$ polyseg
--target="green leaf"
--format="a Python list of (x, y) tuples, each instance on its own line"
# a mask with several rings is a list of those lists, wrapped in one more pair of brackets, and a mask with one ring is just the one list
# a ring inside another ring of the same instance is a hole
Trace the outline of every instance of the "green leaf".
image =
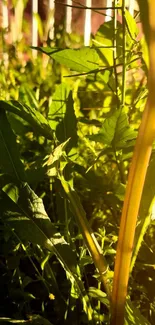
[(94, 287), (89, 287), (89, 295), (94, 298), (96, 298), (101, 301), (102, 301), (102, 298), (105, 298), (107, 296), (105, 292), (101, 291), (101, 290)]
[(23, 136), (25, 136), (25, 134), (31, 131), (31, 128), (29, 124), (19, 116), (14, 114), (10, 112), (7, 112), (7, 118), (11, 126), (11, 127), (15, 133), (16, 134)]
[(3, 172), (12, 176), (18, 180), (23, 180), (23, 182), (26, 178), (23, 165), (21, 161), (20, 162), (20, 157), (15, 135), (13, 132), (7, 119), (5, 111), (1, 107), (0, 112), (0, 166)]
[(36, 49), (41, 51), (42, 52), (47, 54), (59, 63), (64, 65), (72, 70), (79, 72), (89, 72), (93, 70), (97, 70), (99, 66), (99, 57), (95, 49), (86, 47), (79, 49), (62, 49), (46, 47), (38, 47), (34, 49)]
[(120, 183), (116, 185), (114, 185), (114, 192), (117, 198), (118, 196), (119, 200), (124, 201), (125, 193), (126, 186), (124, 184)]
[(29, 107), (25, 104), (23, 104), (18, 101), (6, 101), (0, 100), (0, 109), (4, 109), (15, 114), (16, 114), (21, 117), (29, 123), (33, 128), (34, 132), (36, 132), (42, 135), (47, 138), (52, 140), (53, 138), (53, 134), (48, 122), (44, 116), (38, 111), (31, 107)]
[(126, 303), (126, 312), (125, 321), (125, 325), (151, 325), (147, 319), (142, 315), (138, 309), (134, 307), (133, 303), (128, 299)]
[[(65, 149), (70, 140), (69, 138), (68, 140), (62, 143), (57, 147), (55, 149), (52, 154), (51, 153), (44, 165), (45, 167), (47, 164), (47, 172), (48, 176), (56, 176), (57, 174), (58, 165), (59, 166), (61, 166), (57, 163), (60, 163), (61, 158), (65, 155)], [(67, 163), (67, 161), (63, 163), (63, 169)]]
[(138, 35), (138, 33), (139, 31), (135, 20), (129, 12), (128, 10), (125, 10), (125, 18), (127, 26), (128, 31), (130, 35), (133, 40), (136, 40), (136, 38)]
[[(18, 213), (16, 216), (14, 213), (14, 217), (8, 218), (9, 222), (12, 224), (20, 235), (21, 238), (25, 237), (27, 240), (45, 247), (54, 253), (58, 257), (62, 264), (70, 269), (75, 272), (76, 260), (72, 251), (71, 252), (69, 246), (60, 234), (56, 230), (45, 211), (44, 206), (42, 201), (34, 192), (27, 183), (24, 183), (19, 190), (19, 194), (15, 196), (14, 202), (16, 206)], [(15, 208), (14, 212), (17, 210)], [(7, 215), (10, 216), (10, 213)]]
[(69, 274), (71, 282), (75, 282), (79, 293), (82, 297), (84, 306), (84, 309), (87, 313), (90, 321), (92, 317), (92, 312), (88, 297), (85, 291), (85, 289), (82, 281), (79, 277), (76, 269), (77, 267), (77, 263), (76, 256), (69, 245), (61, 235), (56, 229), (52, 223), (46, 212), (42, 201), (34, 192), (27, 183), (23, 183), (19, 189), (17, 195), (11, 200), (8, 193), (2, 192), (0, 199), (0, 210), (3, 221), (6, 224), (16, 232), (21, 241), (25, 241), (30, 242), (37, 244), (55, 254), (65, 270)]
[[(109, 22), (107, 22), (100, 26), (94, 38), (93, 42), (100, 57), (102, 61), (102, 66), (108, 66), (106, 67), (112, 66), (114, 65), (113, 58), (113, 54), (114, 48), (113, 44), (114, 34), (114, 22), (112, 18)], [(117, 57), (119, 57), (122, 51), (121, 47), (122, 45), (122, 30), (120, 22), (117, 21), (116, 40), (117, 38)]]
[(30, 325), (51, 325), (53, 324), (46, 319), (38, 315), (32, 315), (34, 316), (29, 316), (31, 317), (27, 320), (21, 320), (13, 319), (5, 317), (0, 317), (0, 323), (2, 323), (4, 325), (12, 324), (25, 325), (29, 324)]
[(103, 143), (113, 147), (114, 149), (118, 149), (128, 147), (126, 146), (131, 146), (132, 140), (136, 139), (137, 132), (132, 129), (129, 125), (127, 117), (127, 114), (122, 110), (124, 109), (118, 109), (108, 118), (106, 118), (101, 129), (99, 133), (94, 135), (89, 136), (90, 140)]
[(56, 131), (56, 134), (57, 138), (60, 142), (61, 143), (65, 141), (70, 138), (71, 138), (69, 144), (70, 148), (75, 147), (76, 147), (77, 143), (77, 123), (74, 111), (73, 103), (72, 94), (70, 87), (66, 84), (62, 82), (57, 88), (52, 98), (52, 103), (50, 106), (48, 116), (48, 120), (52, 130)]
[(30, 107), (33, 107), (36, 111), (39, 105), (38, 100), (36, 98), (36, 92), (35, 92), (31, 89), (25, 86), (21, 86), (20, 88), (20, 92), (19, 99), (22, 103), (24, 100), (24, 103)]

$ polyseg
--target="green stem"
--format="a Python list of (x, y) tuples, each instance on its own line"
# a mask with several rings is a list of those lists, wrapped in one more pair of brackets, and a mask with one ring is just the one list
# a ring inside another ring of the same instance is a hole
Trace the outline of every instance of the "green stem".
[(98, 243), (93, 232), (92, 231), (88, 222), (86, 218), (85, 213), (82, 206), (76, 193), (65, 180), (63, 176), (59, 175), (60, 180), (65, 192), (67, 195), (71, 204), (71, 206), (77, 220), (78, 224), (80, 228), (87, 247), (93, 259), (95, 265), (99, 272), (101, 280), (108, 296), (109, 298), (111, 294), (111, 289), (109, 284), (108, 281), (108, 266), (106, 261), (103, 255), (101, 248)]

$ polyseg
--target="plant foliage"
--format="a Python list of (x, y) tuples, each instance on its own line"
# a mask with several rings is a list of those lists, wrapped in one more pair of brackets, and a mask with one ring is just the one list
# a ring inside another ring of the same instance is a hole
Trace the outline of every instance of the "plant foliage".
[[(73, 48), (67, 46), (59, 47), (55, 39), (54, 46), (37, 47), (38, 56), (35, 62), (30, 58), (25, 65), (8, 51), (9, 60), (7, 69), (2, 59), (0, 82), (0, 213), (0, 258), (0, 323), (5, 324), (15, 323), (28, 324), (76, 324), (109, 324), (112, 285), (120, 219), (127, 181), (127, 177), (140, 122), (147, 97), (147, 85), (148, 55), (146, 43), (138, 36), (139, 32), (136, 21), (127, 10), (118, 10), (121, 19), (117, 20), (117, 15), (101, 26), (92, 38), (90, 47)], [(154, 166), (155, 162), (153, 150), (142, 198), (136, 230), (135, 242), (130, 270), (130, 277), (124, 324), (154, 324), (155, 320), (154, 280), (155, 276), (154, 266), (155, 262), (154, 227)], [(65, 44), (67, 35), (63, 35), (61, 45)]]

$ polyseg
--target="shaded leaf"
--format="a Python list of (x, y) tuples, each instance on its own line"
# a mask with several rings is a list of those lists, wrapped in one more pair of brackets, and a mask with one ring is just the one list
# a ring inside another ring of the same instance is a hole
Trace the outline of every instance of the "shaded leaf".
[(124, 201), (125, 193), (126, 186), (122, 183), (119, 184), (115, 186), (114, 187), (114, 192), (117, 198), (118, 196), (119, 200)]
[(12, 324), (25, 325), (23, 324), (28, 325), (26, 324), (31, 325), (51, 325), (53, 324), (48, 321), (48, 320), (44, 318), (39, 315), (32, 315), (34, 316), (29, 316), (31, 317), (27, 320), (21, 320), (13, 319), (5, 317), (0, 317), (0, 323), (2, 323), (4, 325)]
[(12, 176), (18, 180), (22, 180), (24, 181), (26, 177), (25, 174), (23, 165), (21, 161), (20, 162), (20, 157), (15, 135), (12, 130), (10, 125), (7, 119), (5, 111), (1, 107), (0, 112), (0, 153), (1, 151), (0, 158), (0, 166), (4, 173), (8, 174)]
[(44, 116), (38, 111), (31, 107), (29, 107), (25, 104), (21, 103), (18, 101), (4, 101), (0, 100), (0, 109), (4, 109), (15, 114), (16, 114), (28, 122), (33, 128), (34, 132), (36, 132), (40, 134), (49, 139), (53, 139), (53, 134), (48, 122)]
[(125, 325), (150, 325), (149, 321), (142, 315), (138, 309), (134, 307), (133, 303), (128, 299), (126, 303), (126, 310), (125, 321)]
[(31, 131), (31, 128), (29, 124), (19, 116), (14, 114), (10, 112), (7, 112), (7, 118), (11, 126), (11, 127), (15, 133), (16, 134), (20, 134), (18, 135), (24, 136), (26, 133)]
[(9, 198), (9, 192), (5, 193), (5, 192), (2, 193), (0, 201), (0, 211), (3, 218), (3, 222), (9, 225), (13, 229), (14, 229), (21, 241), (23, 240), (37, 244), (41, 245), (44, 248), (55, 254), (65, 270), (69, 275), (71, 282), (75, 282), (78, 291), (82, 298), (85, 312), (88, 314), (90, 320), (92, 316), (92, 312), (88, 297), (85, 290), (82, 280), (78, 276), (76, 268), (77, 264), (75, 253), (74, 253), (69, 245), (57, 230), (46, 213), (42, 200), (37, 196), (27, 183), (23, 183), (19, 189), (18, 195), (14, 196), (13, 201)]

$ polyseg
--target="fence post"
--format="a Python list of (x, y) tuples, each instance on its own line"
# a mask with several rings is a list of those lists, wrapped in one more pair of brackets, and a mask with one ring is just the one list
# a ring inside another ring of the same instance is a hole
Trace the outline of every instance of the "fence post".
[(72, 7), (70, 7), (72, 4), (72, 0), (67, 0), (67, 4), (68, 6), (66, 8), (66, 31), (67, 33), (71, 33), (72, 31)]
[(128, 9), (131, 15), (134, 16), (134, 10), (135, 4), (135, 0), (129, 0), (129, 9)]
[(107, 22), (111, 20), (112, 14), (112, 9), (107, 7), (112, 7), (112, 0), (107, 0), (106, 3), (107, 10), (106, 11), (105, 22)]
[[(32, 0), (32, 46), (37, 47), (38, 45), (38, 23), (37, 19), (38, 9), (38, 0)], [(37, 56), (37, 52), (36, 50), (32, 50), (32, 54), (35, 59)]]
[[(90, 42), (91, 28), (91, 9), (86, 9), (85, 12), (85, 16), (84, 31), (84, 44), (85, 46), (89, 46)], [(92, 7), (92, 0), (86, 0), (85, 3), (86, 7)]]
[(4, 38), (2, 34), (2, 49), (3, 53), (2, 55), (4, 62), (4, 63), (6, 67), (8, 66), (9, 58), (8, 53), (5, 51), (4, 46), (4, 40), (6, 41), (5, 33), (8, 32), (9, 25), (8, 10), (7, 2), (6, 1), (2, 1), (2, 28), (4, 31)]
[(24, 0), (18, 0), (15, 6), (14, 10), (15, 14), (14, 29), (15, 33), (14, 34), (14, 41), (16, 42), (21, 40), (22, 38), (22, 30), (23, 20), (24, 4)]
[(52, 39), (53, 41), (54, 37), (54, 9), (55, 7), (54, 0), (49, 0), (49, 16), (50, 14), (49, 21), (49, 35), (50, 39)]

